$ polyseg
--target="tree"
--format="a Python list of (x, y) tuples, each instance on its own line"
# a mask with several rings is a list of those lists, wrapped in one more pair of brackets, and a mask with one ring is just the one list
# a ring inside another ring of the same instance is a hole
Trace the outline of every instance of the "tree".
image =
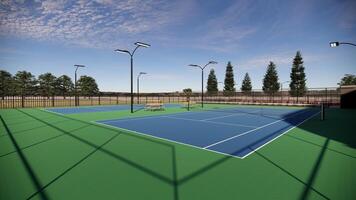
[(337, 83), (341, 86), (346, 85), (356, 85), (356, 75), (349, 74), (345, 74), (343, 78), (341, 79), (340, 83)]
[(0, 94), (2, 99), (4, 99), (5, 96), (8, 96), (12, 94), (14, 92), (10, 90), (13, 89), (13, 80), (12, 75), (8, 72), (4, 70), (0, 70)]
[(189, 103), (190, 105), (190, 97), (192, 94), (192, 89), (190, 88), (186, 88), (182, 90), (184, 91), (183, 92), (186, 97), (187, 103), (187, 108), (189, 112), (190, 107)]
[(289, 85), (290, 86), (290, 90), (289, 93), (293, 96), (297, 97), (297, 101), (298, 101), (298, 97), (306, 95), (305, 94), (307, 89), (306, 86), (306, 75), (304, 71), (303, 60), (300, 51), (297, 51), (295, 58), (294, 58), (292, 67), (290, 75), (291, 81)]
[(56, 92), (64, 97), (65, 100), (66, 96), (70, 95), (70, 94), (73, 90), (74, 89), (74, 85), (71, 79), (71, 78), (66, 75), (62, 75), (56, 79)]
[(208, 77), (207, 86), (207, 91), (209, 95), (212, 95), (217, 94), (218, 90), (218, 84), (214, 69), (211, 69)]
[(190, 88), (186, 88), (182, 90), (184, 91), (183, 92), (185, 96), (187, 96), (188, 99), (192, 94), (192, 89)]
[(56, 77), (50, 73), (47, 73), (39, 75), (38, 80), (40, 92), (41, 95), (49, 97), (54, 95), (55, 93), (56, 81)]
[(278, 75), (276, 69), (276, 65), (272, 62), (270, 62), (267, 68), (267, 70), (263, 80), (263, 88), (262, 88), (264, 92), (270, 95), (272, 95), (279, 90), (280, 85), (278, 82)]
[(83, 75), (85, 76), (81, 76), (77, 83), (78, 88), (79, 90), (79, 94), (83, 95), (84, 96), (89, 96), (89, 97), (99, 93), (98, 85), (97, 84), (94, 78), (90, 77), (91, 76), (87, 76)]
[(224, 95), (233, 95), (233, 94), (235, 91), (236, 90), (234, 86), (235, 86), (234, 76), (233, 71), (233, 65), (232, 67), (230, 60), (227, 65), (226, 70), (224, 84)]
[(24, 71), (19, 71), (15, 74), (14, 78), (14, 82), (16, 90), (16, 93), (22, 96), (23, 96), (35, 93), (34, 92), (35, 86), (37, 82), (35, 78), (30, 72)]
[(251, 92), (252, 88), (251, 80), (248, 73), (246, 73), (244, 78), (242, 82), (241, 91), (245, 92), (243, 93), (247, 93)]

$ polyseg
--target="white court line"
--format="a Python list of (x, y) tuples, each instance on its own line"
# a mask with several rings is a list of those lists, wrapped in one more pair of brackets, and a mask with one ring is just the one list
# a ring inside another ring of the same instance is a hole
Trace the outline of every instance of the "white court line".
[(287, 118), (281, 119), (267, 124), (256, 128), (245, 132), (244, 133), (233, 136), (220, 141), (209, 145), (202, 148), (206, 149), (219, 144), (230, 140), (235, 138), (240, 137), (247, 134), (252, 132), (263, 128), (274, 124), (297, 115), (304, 113), (309, 110), (307, 110), (305, 111), (300, 113), (296, 113), (296, 114), (291, 116)]
[[(123, 121), (139, 120), (144, 119), (150, 119), (166, 117), (179, 119), (183, 120), (187, 120), (194, 121), (204, 122), (205, 118), (204, 120), (198, 120), (188, 119), (176, 117), (171, 117), (171, 116), (190, 115), (201, 114), (205, 112), (201, 112), (197, 111), (199, 112), (187, 112), (177, 113), (165, 114), (157, 115), (151, 116), (153, 115), (142, 116), (136, 117), (138, 116), (126, 118), (111, 119), (107, 120), (100, 120), (97, 122), (103, 123), (101, 122), (106, 122)], [(217, 123), (229, 125), (233, 125), (234, 124), (219, 122), (210, 122), (213, 123)], [(254, 128), (257, 126), (240, 125), (242, 126), (251, 127), (249, 128)], [(209, 122), (211, 121), (207, 121), (205, 122)], [(238, 114), (233, 114), (236, 115)]]
[(124, 121), (130, 121), (139, 120), (157, 118), (162, 118), (166, 116), (158, 115), (156, 116), (146, 116), (126, 118), (122, 118), (107, 120), (101, 120), (95, 121), (101, 123), (112, 122), (121, 121), (119, 122)]
[(242, 157), (237, 156), (221, 152), (213, 150), (207, 149), (205, 149), (201, 147), (185, 143), (179, 142), (175, 140), (171, 140), (169, 139), (163, 138), (149, 134), (145, 133), (143, 133), (127, 129), (111, 125), (103, 123), (100, 123), (96, 121), (91, 121), (100, 125), (116, 129), (124, 131), (126, 131), (125, 134), (136, 134), (145, 136), (168, 142), (174, 143), (186, 146), (195, 148), (201, 150), (212, 152), (226, 156), (242, 159)]
[(240, 124), (234, 124), (230, 123), (218, 122), (211, 121), (199, 120), (184, 118), (174, 117), (168, 116), (164, 116), (162, 117), (168, 118), (180, 120), (192, 121), (197, 122), (209, 123), (216, 124), (227, 125), (232, 126), (241, 127), (256, 128), (256, 126), (252, 126)]
[(227, 115), (222, 116), (209, 118), (201, 120), (199, 121), (206, 121), (211, 120), (224, 118), (233, 116), (244, 115), (244, 113), (239, 113), (235, 114)]
[[(90, 121), (90, 122), (115, 129), (122, 130), (129, 132), (129, 133), (142, 135), (164, 141), (168, 141), (168, 142), (180, 144), (186, 146), (192, 147), (194, 148), (203, 150), (216, 153), (222, 155), (235, 158), (243, 159), (247, 157), (249, 155), (266, 145), (267, 143), (263, 145), (255, 150), (242, 157), (237, 156), (226, 153), (221, 152), (196, 146), (180, 142), (173, 140), (163, 138), (135, 131), (107, 124), (105, 124), (103, 120), (102, 122), (96, 121)], [(280, 135), (282, 136), (294, 128), (300, 125), (316, 115), (317, 114), (321, 112), (319, 112), (306, 119), (297, 125), (286, 131)], [(46, 112), (47, 112), (59, 115), (63, 115), (63, 114), (44, 109), (40, 109)], [(278, 137), (268, 142), (269, 143), (281, 136)], [(179, 114), (183, 114), (181, 113), (176, 113)]]
[(283, 135), (297, 127), (308, 120), (312, 118), (318, 114), (320, 113), (320, 111), (307, 118), (301, 122), (287, 130), (281, 134), (271, 140), (270, 140), (264, 144), (255, 149), (249, 153), (242, 157), (241, 157), (242, 159), (248, 156), (256, 151), (260, 149), (266, 145), (270, 143)]
[(40, 110), (54, 114), (61, 115), (65, 115), (62, 113), (57, 112), (49, 110), (48, 110), (45, 108), (40, 108)]

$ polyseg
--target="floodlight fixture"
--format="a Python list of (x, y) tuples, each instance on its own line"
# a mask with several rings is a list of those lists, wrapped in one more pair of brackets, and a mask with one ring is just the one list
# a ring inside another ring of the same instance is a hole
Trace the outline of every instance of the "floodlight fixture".
[(335, 47), (342, 45), (340, 44), (347, 45), (356, 46), (356, 44), (351, 43), (347, 42), (341, 42), (333, 41), (335, 42), (331, 42), (329, 43), (330, 47), (334, 48)]
[(330, 43), (330, 47), (335, 47), (339, 46), (339, 42), (330, 42), (329, 45)]
[(117, 50), (113, 50), (116, 52), (121, 53), (126, 53), (130, 54), (131, 53), (127, 50), (119, 49), (115, 49)]
[(189, 64), (188, 66), (194, 67), (198, 67), (201, 68), (201, 66), (194, 64)]
[(77, 92), (77, 72), (78, 68), (82, 68), (86, 66), (84, 65), (75, 64), (74, 66), (76, 67), (75, 72), (75, 84), (74, 82), (75, 86), (75, 106), (79, 106), (79, 100)]
[(208, 63), (203, 66), (205, 67), (200, 67), (202, 66), (194, 64), (190, 64), (187, 66), (195, 67), (199, 67), (201, 70), (201, 106), (203, 109), (204, 101), (204, 82), (203, 84), (204, 80), (204, 70), (208, 65), (213, 64), (217, 64), (217, 62), (215, 61), (209, 61)]
[(139, 72), (138, 76), (137, 77), (137, 104), (141, 103), (140, 102), (139, 100), (140, 98), (139, 91), (140, 85), (139, 87), (140, 83), (140, 79), (139, 81), (141, 75), (144, 75), (148, 73), (144, 72)]
[(130, 70), (131, 78), (130, 80), (131, 84), (131, 90), (130, 94), (131, 98), (131, 106), (130, 104), (131, 109), (131, 113), (133, 113), (133, 103), (134, 99), (133, 88), (133, 57), (136, 51), (139, 47), (143, 47), (147, 48), (151, 46), (152, 45), (145, 43), (141, 42), (138, 42), (134, 43), (136, 46), (133, 51), (130, 52), (130, 51), (122, 49), (117, 49), (113, 51), (121, 53), (126, 53), (130, 55), (131, 66)]
[(151, 45), (146, 43), (140, 42), (136, 42), (135, 45), (147, 48), (151, 46)]

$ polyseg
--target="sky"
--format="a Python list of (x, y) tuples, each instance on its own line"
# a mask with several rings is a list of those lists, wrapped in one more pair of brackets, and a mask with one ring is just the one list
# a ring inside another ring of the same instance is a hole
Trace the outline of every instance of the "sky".
[[(135, 47), (134, 43), (138, 41), (149, 43), (151, 48), (139, 48), (134, 55), (134, 81), (139, 72), (147, 72), (147, 75), (141, 76), (140, 92), (165, 92), (180, 91), (184, 88), (192, 88), (195, 92), (200, 90), (201, 78), (199, 69), (187, 66), (193, 64), (204, 65), (212, 59), (219, 64), (209, 66), (205, 71), (205, 80), (210, 69), (214, 69), (219, 82), (223, 82), (227, 63), (230, 60), (234, 68), (236, 88), (239, 89), (245, 73), (249, 73), (254, 89), (261, 89), (263, 77), (269, 61), (273, 61), (277, 67), (280, 82), (289, 81), (292, 62), (297, 51), (301, 51), (307, 77), (307, 87), (335, 87), (344, 74), (356, 74), (356, 47), (346, 45), (335, 48), (329, 48), (329, 42), (336, 41), (356, 43), (356, 0), (350, 0), (221, 0), (95, 0), (91, 1), (87, 0), (0, 0), (0, 69), (8, 71), (13, 74), (20, 70), (29, 71), (35, 75), (50, 72), (57, 76), (65, 74), (74, 79), (74, 64), (82, 64), (87, 67), (78, 70), (78, 75), (88, 75), (96, 79), (101, 91), (130, 92), (130, 57), (113, 51), (118, 48), (132, 51)], [(219, 90), (224, 86), (219, 83)], [(287, 82), (283, 87), (288, 87)]]

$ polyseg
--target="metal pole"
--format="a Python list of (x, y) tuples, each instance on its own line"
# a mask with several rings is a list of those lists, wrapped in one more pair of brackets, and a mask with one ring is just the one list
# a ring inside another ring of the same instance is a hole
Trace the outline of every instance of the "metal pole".
[(77, 106), (77, 69), (76, 67), (75, 74), (75, 106)]
[(133, 102), (134, 98), (133, 93), (133, 55), (131, 55), (131, 113), (133, 113)]
[(203, 109), (203, 100), (204, 96), (203, 87), (204, 73), (202, 68), (202, 75), (201, 73), (202, 78), (201, 83), (201, 93), (202, 91), (201, 98), (201, 105)]
[(137, 104), (139, 104), (139, 75), (137, 78)]

